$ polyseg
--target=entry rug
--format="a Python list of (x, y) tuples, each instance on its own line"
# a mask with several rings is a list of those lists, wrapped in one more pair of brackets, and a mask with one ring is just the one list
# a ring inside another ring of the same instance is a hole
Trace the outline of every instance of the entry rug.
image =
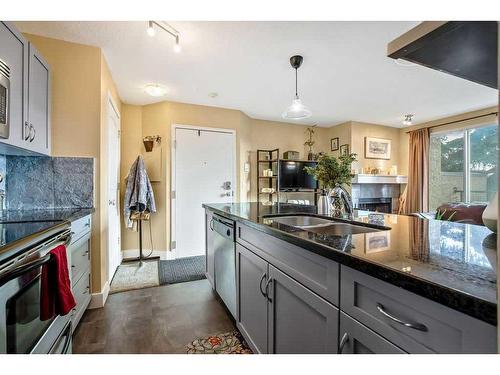
[(237, 330), (233, 332), (229, 332), (197, 339), (187, 345), (187, 354), (253, 354), (253, 353), (241, 335)]
[(206, 278), (205, 273), (205, 256), (194, 256), (192, 257), (179, 258), (174, 260), (160, 260), (159, 265), (159, 279), (160, 285), (172, 284), (192, 281), (204, 279)]
[(141, 267), (138, 262), (128, 263), (124, 263), (119, 266), (112, 280), (110, 288), (110, 294), (129, 290), (140, 289), (159, 285), (158, 272), (158, 261), (144, 261)]

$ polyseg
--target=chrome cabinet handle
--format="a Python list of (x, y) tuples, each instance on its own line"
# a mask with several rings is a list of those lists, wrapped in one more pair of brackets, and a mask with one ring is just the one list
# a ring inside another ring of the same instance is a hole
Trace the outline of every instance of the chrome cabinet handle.
[(28, 122), (29, 121), (25, 121), (24, 126), (24, 134), (25, 132), (24, 140), (27, 141), (30, 139), (31, 131), (30, 126)]
[(377, 303), (377, 308), (379, 312), (391, 320), (406, 327), (421, 331), (428, 331), (427, 327), (424, 325), (420, 323), (410, 322), (406, 322), (392, 315), (386, 311), (385, 310), (383, 305), (379, 303)]
[(342, 337), (339, 344), (338, 350), (338, 354), (342, 354), (342, 352), (346, 343), (349, 341), (349, 336), (347, 332), (342, 336)]
[(260, 280), (259, 287), (260, 291), (263, 296), (267, 298), (267, 296), (265, 292), (262, 288), (262, 283), (265, 279), (267, 277), (266, 273), (264, 273), (261, 278)]
[(267, 298), (270, 301), (268, 302), (272, 302), (272, 298), (269, 295), (268, 289), (271, 282), (272, 282), (272, 278), (269, 278), (265, 285), (265, 294)]
[(35, 139), (36, 133), (36, 131), (35, 127), (32, 126), (32, 124), (30, 124), (30, 135), (31, 133), (31, 129), (33, 132), (33, 134), (31, 138), (30, 137), (30, 142), (31, 142)]
[(212, 217), (209, 224), (209, 226), (212, 232), (214, 229), (214, 221)]

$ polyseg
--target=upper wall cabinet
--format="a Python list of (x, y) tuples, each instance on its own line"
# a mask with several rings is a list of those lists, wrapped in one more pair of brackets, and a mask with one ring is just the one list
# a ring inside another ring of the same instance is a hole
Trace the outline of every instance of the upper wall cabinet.
[(0, 132), (0, 151), (5, 154), (29, 154), (34, 153), (50, 155), (50, 68), (38, 51), (34, 48), (10, 22), (0, 22), (0, 59), (8, 69), (7, 83), (6, 98), (7, 120), (8, 126), (4, 127), (4, 132)]

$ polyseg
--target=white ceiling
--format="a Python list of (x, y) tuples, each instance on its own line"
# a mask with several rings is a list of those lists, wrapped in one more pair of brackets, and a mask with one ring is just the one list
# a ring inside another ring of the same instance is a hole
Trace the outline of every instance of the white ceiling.
[[(281, 114), (290, 104), (294, 93), (294, 73), (289, 64), (289, 57), (294, 54), (304, 55), (304, 64), (299, 70), (299, 94), (304, 104), (312, 110), (314, 116), (301, 123), (328, 126), (351, 120), (401, 127), (403, 114), (415, 113), (414, 124), (450, 115), (496, 105), (498, 91), (450, 75), (419, 66), (402, 67), (386, 56), (386, 47), (388, 42), (415, 26), (418, 22), (170, 22), (181, 34), (182, 53), (173, 53), (174, 38), (159, 30), (153, 39), (146, 34), (147, 22), (15, 22), (21, 31), (86, 44), (102, 47), (123, 102), (133, 104), (147, 104), (166, 100), (237, 109), (254, 118), (282, 121)], [(154, 98), (144, 93), (144, 86), (151, 83), (166, 85), (168, 92), (164, 97)], [(207, 95), (216, 91), (219, 95), (214, 99)]]

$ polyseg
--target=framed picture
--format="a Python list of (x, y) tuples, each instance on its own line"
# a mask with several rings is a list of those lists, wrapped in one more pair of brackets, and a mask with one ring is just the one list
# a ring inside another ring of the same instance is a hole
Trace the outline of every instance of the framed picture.
[(341, 156), (345, 155), (349, 155), (349, 145), (347, 144), (345, 144), (340, 146), (340, 154)]
[(390, 249), (391, 240), (390, 239), (390, 231), (382, 231), (378, 232), (366, 233), (365, 240), (365, 254), (380, 252), (385, 251)]
[(331, 151), (335, 151), (339, 150), (339, 139), (337, 136), (336, 138), (332, 138), (331, 141)]
[(372, 159), (391, 159), (391, 140), (387, 139), (370, 137), (365, 137), (365, 158)]

